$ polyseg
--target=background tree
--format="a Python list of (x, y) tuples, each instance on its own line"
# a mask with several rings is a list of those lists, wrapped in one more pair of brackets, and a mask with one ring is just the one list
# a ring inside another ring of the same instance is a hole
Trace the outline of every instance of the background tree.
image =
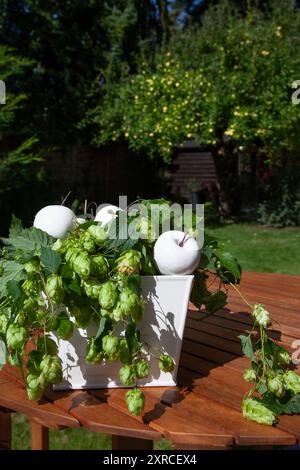
[(98, 145), (125, 138), (131, 148), (170, 161), (174, 147), (186, 140), (195, 139), (202, 147), (211, 149), (214, 155), (222, 187), (231, 209), (236, 208), (235, 201), (239, 200), (236, 173), (239, 155), (252, 166), (265, 161), (274, 164), (299, 151), (299, 132), (300, 120), (298, 108), (291, 102), (292, 84), (300, 69), (299, 40), (300, 13), (294, 9), (293, 1), (273, 1), (273, 7), (268, 13), (255, 8), (249, 9), (245, 18), (230, 2), (225, 1), (209, 9), (203, 17), (201, 28), (192, 27), (176, 36), (156, 57), (154, 64), (142, 59), (137, 74), (126, 81), (115, 86), (113, 93), (107, 95), (104, 102), (93, 111), (93, 122), (99, 124), (94, 140)]
[(0, 226), (4, 230), (10, 216), (12, 212), (16, 212), (23, 211), (24, 215), (26, 216), (30, 198), (34, 196), (30, 189), (36, 188), (43, 176), (40, 170), (40, 157), (36, 151), (37, 140), (34, 136), (26, 134), (20, 125), (19, 113), (23, 105), (27, 98), (25, 94), (15, 94), (11, 93), (11, 85), (17, 83), (21, 85), (22, 79), (26, 69), (32, 65), (29, 62), (15, 55), (10, 49), (0, 46), (0, 73), (1, 79), (6, 83), (6, 104), (0, 105)]

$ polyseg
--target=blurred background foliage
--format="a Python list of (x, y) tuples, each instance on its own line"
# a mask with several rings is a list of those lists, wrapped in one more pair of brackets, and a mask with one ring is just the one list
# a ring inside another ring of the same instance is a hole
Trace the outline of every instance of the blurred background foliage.
[[(291, 0), (107, 0), (0, 0), (0, 78), (7, 83), (7, 104), (0, 107), (0, 224), (5, 232), (12, 210), (28, 222), (39, 205), (58, 201), (59, 171), (51, 177), (48, 163), (50, 153), (61, 154), (62, 165), (66, 154), (76, 146), (113, 152), (116, 146), (139, 158), (141, 169), (146, 168), (146, 159), (153, 161), (157, 181), (172, 162), (175, 149), (186, 141), (195, 141), (200, 148), (213, 153), (222, 195), (227, 205), (227, 216), (239, 215), (241, 207), (241, 183), (237, 175), (239, 164), (251, 168), (252, 179), (250, 185), (258, 196), (253, 205), (252, 217), (264, 223), (278, 225), (299, 225), (299, 177), (292, 181), (288, 174), (298, 172), (300, 119), (299, 108), (291, 103), (292, 83), (299, 78), (300, 62), (300, 21), (299, 2)], [(169, 197), (163, 179), (161, 184), (154, 184)], [(276, 175), (288, 175), (278, 187)], [(283, 214), (287, 199), (289, 206), (288, 218)], [(85, 178), (87, 194), (90, 182), (88, 174)], [(76, 198), (76, 180), (71, 188)], [(95, 191), (93, 196), (100, 197), (102, 193)], [(82, 151), (76, 158), (84, 159)]]

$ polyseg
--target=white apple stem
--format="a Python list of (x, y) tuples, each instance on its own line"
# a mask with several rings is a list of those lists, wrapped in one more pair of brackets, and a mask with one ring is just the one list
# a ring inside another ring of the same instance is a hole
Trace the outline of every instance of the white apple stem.
[(66, 201), (70, 195), (72, 191), (70, 190), (67, 194), (63, 200), (61, 204), (63, 206)]
[(188, 233), (185, 233), (183, 239), (179, 242), (179, 246), (182, 247), (183, 247), (186, 241), (186, 237), (188, 236)]

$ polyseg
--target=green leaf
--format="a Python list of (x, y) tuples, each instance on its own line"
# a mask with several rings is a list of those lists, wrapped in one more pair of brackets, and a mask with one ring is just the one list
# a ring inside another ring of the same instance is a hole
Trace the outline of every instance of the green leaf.
[(99, 324), (98, 330), (96, 334), (95, 339), (99, 338), (103, 333), (104, 333), (105, 329), (108, 319), (107, 317), (101, 317)]
[(141, 276), (137, 274), (133, 275), (128, 276), (127, 280), (128, 286), (131, 290), (138, 294), (140, 294), (141, 290)]
[(27, 277), (25, 272), (23, 269), (23, 265), (15, 261), (9, 260), (10, 261), (4, 260), (2, 260), (0, 264), (3, 269), (2, 276), (1, 274), (0, 281), (0, 298), (4, 297), (7, 293), (7, 283), (12, 280), (19, 281), (24, 279)]
[(141, 349), (142, 344), (140, 340), (140, 333), (139, 331), (136, 327), (135, 323), (129, 323), (127, 327), (125, 332), (125, 336), (127, 341), (128, 347), (131, 354), (135, 354), (137, 352)]
[(239, 335), (240, 340), (241, 340), (243, 354), (250, 359), (255, 363), (257, 362), (256, 359), (253, 349), (252, 343), (251, 340), (251, 335), (246, 336), (244, 335)]
[(23, 228), (21, 220), (19, 219), (13, 214), (9, 231), (9, 237), (15, 237), (21, 234), (23, 230)]
[(229, 273), (233, 274), (236, 279), (239, 280), (241, 276), (241, 270), (239, 264), (237, 260), (231, 253), (224, 251), (221, 248), (217, 248), (213, 250), (214, 254), (224, 268), (229, 271)]
[(47, 275), (53, 273), (57, 273), (59, 267), (61, 263), (62, 257), (61, 259), (61, 254), (49, 248), (42, 246), (41, 249), (41, 262), (45, 269)]
[(207, 275), (203, 272), (197, 272), (194, 277), (194, 281), (190, 297), (191, 302), (198, 308), (200, 309), (204, 301), (204, 298), (208, 291), (207, 290), (206, 285), (206, 281)]
[(296, 414), (300, 413), (300, 394), (296, 394), (285, 404), (282, 412), (286, 414)]
[(227, 294), (223, 291), (218, 291), (214, 293), (210, 293), (208, 290), (204, 298), (204, 300), (205, 308), (208, 313), (213, 313), (222, 308), (226, 305), (227, 301)]
[(77, 279), (75, 278), (73, 278), (70, 284), (67, 285), (67, 289), (69, 292), (73, 292), (79, 295), (81, 295), (81, 289)]
[(26, 251), (31, 251), (40, 250), (42, 246), (45, 247), (50, 247), (54, 243), (55, 239), (47, 234), (47, 233), (39, 229), (34, 227), (27, 229), (23, 229), (21, 233), (17, 235), (13, 235), (12, 237), (8, 238), (2, 238), (3, 243), (9, 247), (13, 247), (15, 249), (20, 249)]
[(261, 402), (271, 411), (276, 415), (284, 413), (284, 409), (285, 405), (281, 403), (275, 395), (269, 392), (265, 392), (261, 401)]
[(19, 299), (22, 294), (22, 291), (20, 287), (18, 282), (15, 280), (11, 280), (7, 282), (7, 293), (12, 297), (13, 301), (15, 301)]

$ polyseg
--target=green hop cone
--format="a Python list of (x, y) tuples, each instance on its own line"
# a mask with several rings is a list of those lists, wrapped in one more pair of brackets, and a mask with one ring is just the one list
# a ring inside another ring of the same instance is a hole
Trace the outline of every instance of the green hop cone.
[(26, 273), (34, 275), (36, 274), (38, 269), (39, 269), (39, 262), (36, 260), (33, 260), (29, 261), (24, 264), (24, 268), (26, 272)]
[(267, 383), (268, 390), (275, 395), (280, 398), (281, 397), (285, 394), (285, 390), (283, 377), (282, 374), (278, 373), (270, 376)]
[(135, 383), (136, 375), (135, 367), (131, 364), (126, 364), (122, 366), (119, 371), (119, 376), (121, 381), (123, 385), (130, 386), (134, 384)]
[(141, 320), (143, 316), (143, 302), (140, 296), (127, 287), (120, 294), (120, 306), (124, 316), (131, 316), (134, 321), (137, 322)]
[(93, 237), (90, 232), (86, 231), (85, 231), (80, 235), (79, 239), (80, 243), (85, 251), (91, 254), (95, 252), (96, 250), (96, 243)]
[(124, 317), (122, 308), (121, 303), (119, 300), (113, 309), (110, 314), (110, 316), (113, 320), (117, 322), (121, 321)]
[(102, 344), (103, 350), (106, 355), (107, 356), (109, 361), (113, 361), (118, 359), (119, 357), (119, 338), (110, 334), (106, 335), (102, 338)]
[(25, 280), (22, 285), (22, 288), (26, 295), (30, 297), (37, 297), (40, 293), (42, 289), (42, 288), (41, 284), (39, 280), (33, 279), (30, 278)]
[(89, 364), (99, 364), (102, 362), (103, 356), (103, 351), (100, 349), (95, 337), (91, 337), (89, 340), (87, 348), (86, 361)]
[(155, 228), (149, 219), (145, 217), (141, 217), (139, 221), (136, 226), (136, 229), (140, 234), (141, 239), (146, 240), (151, 243), (156, 239), (156, 233)]
[(118, 291), (116, 286), (113, 282), (109, 281), (103, 284), (102, 284), (99, 296), (99, 302), (102, 308), (109, 310), (113, 308), (117, 302), (118, 298)]
[(166, 354), (161, 354), (159, 360), (159, 367), (161, 371), (166, 372), (171, 372), (173, 371), (175, 366), (174, 363), (173, 359), (168, 355)]
[(146, 378), (149, 374), (149, 368), (150, 370), (149, 364), (145, 359), (141, 359), (135, 364), (136, 372), (137, 377), (141, 379)]
[(291, 357), (288, 351), (284, 349), (284, 348), (277, 345), (276, 346), (275, 357), (275, 361), (280, 365), (289, 365), (291, 361)]
[(270, 322), (270, 318), (269, 313), (262, 305), (258, 304), (257, 303), (254, 307), (252, 314), (258, 324), (263, 327), (266, 328), (267, 326)]
[(276, 417), (261, 401), (256, 398), (247, 398), (243, 400), (242, 408), (243, 416), (247, 419), (261, 424), (272, 425), (276, 422)]
[(133, 249), (131, 249), (126, 251), (118, 258), (117, 263), (117, 270), (119, 273), (123, 273), (128, 275), (137, 274), (140, 272), (141, 268), (141, 263), (142, 255), (137, 251)]
[(26, 313), (30, 313), (34, 310), (37, 309), (38, 304), (37, 303), (37, 298), (32, 297), (28, 297), (24, 299), (23, 306), (23, 311)]
[(256, 375), (255, 371), (251, 368), (247, 368), (249, 369), (245, 369), (243, 376), (244, 380), (247, 382), (255, 382), (256, 380)]
[(294, 371), (288, 370), (290, 371), (285, 372), (283, 377), (284, 383), (286, 390), (290, 390), (293, 394), (297, 394), (300, 393), (300, 376), (296, 373)]
[(123, 338), (123, 339), (120, 340), (119, 347), (119, 358), (122, 363), (127, 364), (131, 363), (132, 359), (132, 355), (130, 352), (128, 345), (127, 340)]
[(51, 274), (47, 279), (45, 289), (47, 295), (50, 300), (56, 304), (60, 304), (63, 302), (64, 298), (64, 291), (62, 277), (56, 274)]
[(5, 334), (6, 332), (8, 321), (8, 319), (6, 315), (5, 314), (1, 314), (0, 317), (0, 334)]
[(29, 373), (27, 376), (26, 380), (27, 384), (27, 394), (29, 399), (32, 400), (38, 400), (43, 397), (42, 396), (46, 385), (45, 380), (42, 374), (40, 375)]
[(90, 279), (84, 280), (82, 281), (82, 285), (83, 289), (87, 296), (93, 299), (98, 299), (100, 292), (101, 288), (101, 284), (96, 280), (91, 278)]
[(23, 347), (25, 344), (28, 338), (28, 334), (25, 328), (14, 324), (10, 324), (7, 329), (6, 334), (6, 336), (7, 346), (13, 349), (17, 349)]
[(97, 278), (101, 280), (105, 280), (107, 277), (109, 269), (109, 264), (107, 259), (102, 255), (96, 255), (92, 257), (92, 268), (93, 272)]
[(73, 254), (70, 259), (69, 261), (74, 270), (78, 275), (79, 277), (83, 279), (87, 279), (90, 275), (91, 271), (91, 260), (90, 256), (87, 252), (82, 250), (74, 249)]
[(139, 389), (135, 388), (135, 389), (130, 390), (126, 393), (125, 400), (129, 412), (135, 416), (137, 416), (141, 414), (144, 408), (145, 400), (143, 392)]
[(40, 364), (40, 369), (46, 382), (51, 383), (57, 383), (62, 381), (62, 366), (60, 358), (58, 356), (44, 355), (42, 360)]
[(97, 245), (102, 246), (107, 238), (107, 234), (105, 230), (99, 225), (91, 225), (87, 230), (90, 235), (91, 233), (91, 235), (97, 244)]

